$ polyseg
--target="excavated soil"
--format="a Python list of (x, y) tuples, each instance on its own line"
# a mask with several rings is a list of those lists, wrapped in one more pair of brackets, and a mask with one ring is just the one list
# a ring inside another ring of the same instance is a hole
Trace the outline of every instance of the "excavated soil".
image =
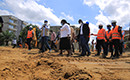
[(64, 56), (58, 56), (58, 53), (52, 52), (50, 53), (49, 54), (47, 50), (45, 53), (38, 53), (39, 50), (37, 49), (33, 49), (30, 51), (29, 51), (26, 49), (17, 48), (13, 49), (10, 47), (0, 47), (0, 80), (130, 80), (130, 52), (126, 52), (122, 54), (124, 55), (118, 59), (110, 59), (109, 57), (110, 55), (106, 56), (108, 57), (107, 59), (103, 59), (99, 57), (94, 57), (95, 52), (94, 51), (90, 57), (84, 56), (86, 57), (81, 57), (77, 56), (81, 53), (77, 52), (72, 56), (70, 57), (66, 57), (67, 53), (68, 52), (64, 52)]

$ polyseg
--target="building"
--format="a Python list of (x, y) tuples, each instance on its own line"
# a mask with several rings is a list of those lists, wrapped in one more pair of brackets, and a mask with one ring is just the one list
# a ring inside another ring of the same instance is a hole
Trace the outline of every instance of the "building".
[(124, 30), (125, 34), (125, 41), (130, 41), (130, 30)]
[(10, 30), (8, 31), (10, 32), (14, 32), (14, 33), (16, 36), (18, 38), (21, 31), (28, 23), (19, 19), (18, 18), (11, 15), (3, 15), (1, 16), (4, 22), (3, 25), (2, 31)]

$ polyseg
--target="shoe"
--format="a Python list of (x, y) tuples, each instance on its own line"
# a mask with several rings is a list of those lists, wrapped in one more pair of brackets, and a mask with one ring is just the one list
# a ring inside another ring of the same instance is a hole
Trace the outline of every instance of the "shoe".
[(103, 57), (102, 55), (102, 58), (106, 58), (105, 54)]
[(43, 53), (45, 51), (39, 51), (39, 53)]
[(113, 57), (111, 54), (110, 58), (112, 59)]
[(58, 54), (58, 56), (63, 56), (63, 54)]
[(82, 54), (80, 55), (78, 56), (86, 56)]
[(88, 53), (87, 56), (90, 56), (91, 54), (92, 53)]
[(71, 56), (71, 54), (67, 54), (67, 57)]
[(117, 60), (119, 57), (120, 56), (116, 56)]
[(95, 56), (100, 56), (100, 54), (95, 54)]
[(106, 55), (104, 54), (102, 54), (102, 58), (106, 58)]

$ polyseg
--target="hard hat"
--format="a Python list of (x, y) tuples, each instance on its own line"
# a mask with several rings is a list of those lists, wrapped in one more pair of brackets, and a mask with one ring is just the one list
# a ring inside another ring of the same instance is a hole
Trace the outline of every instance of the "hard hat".
[(112, 20), (111, 23), (117, 23), (116, 20)]
[(107, 27), (111, 27), (110, 23), (109, 25), (108, 23)]
[(86, 23), (87, 24), (89, 24), (88, 20)]
[(31, 25), (29, 28), (33, 28)]
[(104, 26), (101, 24), (99, 24), (99, 26)]

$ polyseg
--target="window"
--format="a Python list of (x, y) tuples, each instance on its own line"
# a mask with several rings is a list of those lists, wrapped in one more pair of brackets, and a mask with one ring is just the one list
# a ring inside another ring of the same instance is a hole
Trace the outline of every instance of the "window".
[(15, 22), (11, 19), (9, 19), (9, 22), (13, 23)]
[(25, 27), (27, 26), (24, 24), (22, 24), (23, 29)]
[(9, 30), (9, 34), (10, 33), (13, 31)]
[(11, 25), (8, 25), (10, 26), (8, 27), (13, 29), (15, 27)]

